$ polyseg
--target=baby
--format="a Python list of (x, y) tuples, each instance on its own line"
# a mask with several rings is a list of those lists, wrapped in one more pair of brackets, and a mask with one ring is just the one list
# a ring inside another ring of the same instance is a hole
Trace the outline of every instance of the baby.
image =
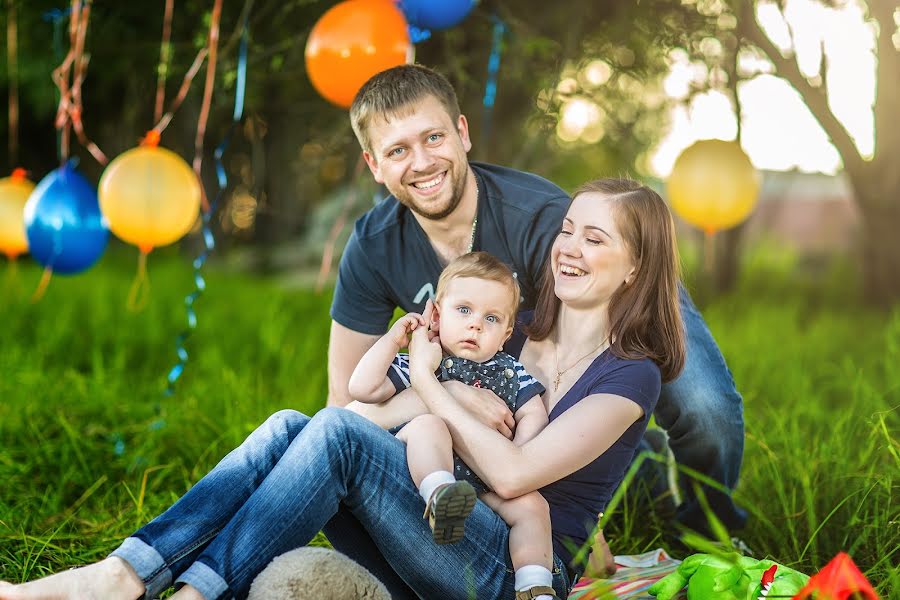
[[(462, 256), (450, 263), (441, 274), (436, 291), (433, 322), (427, 325), (419, 314), (410, 313), (401, 318), (365, 354), (352, 374), (349, 390), (352, 397), (365, 404), (381, 404), (410, 386), (408, 355), (398, 352), (408, 345), (410, 333), (418, 327), (429, 325), (437, 330), (444, 353), (438, 379), (461, 381), (469, 385), (490, 389), (506, 402), (515, 417), (514, 444), (523, 445), (548, 424), (548, 415), (541, 398), (545, 388), (526, 372), (521, 363), (500, 350), (511, 334), (519, 302), (519, 288), (511, 270), (499, 260), (484, 252), (473, 252)], [(442, 419), (430, 414), (420, 414), (400, 428), (397, 437), (406, 443), (410, 473), (426, 505), (425, 513), (437, 544), (455, 543), (463, 537), (465, 520), (475, 506), (476, 492), (510, 526), (509, 549), (514, 568), (517, 597), (545, 600), (553, 599), (551, 530), (547, 503), (537, 491), (505, 501), (490, 490), (453, 452), (450, 432)], [(375, 413), (359, 411), (372, 418)]]

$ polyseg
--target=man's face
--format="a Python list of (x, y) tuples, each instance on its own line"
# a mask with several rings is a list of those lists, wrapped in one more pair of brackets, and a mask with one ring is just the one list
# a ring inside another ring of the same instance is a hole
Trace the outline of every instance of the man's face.
[(435, 306), (436, 311), (433, 318), (437, 323), (442, 347), (450, 354), (478, 362), (485, 362), (499, 352), (512, 331), (511, 320), (511, 294), (508, 286), (496, 281), (467, 277), (461, 277), (450, 280), (440, 300)]
[(427, 219), (440, 220), (452, 213), (462, 199), (468, 174), (467, 153), (471, 147), (466, 119), (461, 115), (455, 124), (440, 102), (432, 95), (411, 105), (405, 115), (388, 120), (375, 116), (368, 128), (371, 151), (364, 152), (364, 157), (377, 182), (384, 184), (400, 203)]

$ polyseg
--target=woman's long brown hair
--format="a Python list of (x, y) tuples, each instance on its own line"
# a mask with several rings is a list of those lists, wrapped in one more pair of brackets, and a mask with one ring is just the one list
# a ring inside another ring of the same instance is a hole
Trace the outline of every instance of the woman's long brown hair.
[[(621, 285), (614, 293), (608, 305), (608, 316), (611, 350), (616, 356), (626, 359), (649, 359), (658, 365), (664, 382), (672, 381), (682, 370), (685, 360), (684, 330), (679, 308), (678, 289), (680, 270), (673, 220), (670, 211), (660, 196), (648, 187), (627, 179), (604, 178), (585, 183), (574, 192), (573, 199), (584, 193), (600, 193), (611, 203), (617, 226), (637, 270), (631, 283)], [(525, 330), (530, 339), (545, 340), (555, 328), (561, 304), (555, 293), (551, 259), (548, 255), (535, 308), (535, 318)]]

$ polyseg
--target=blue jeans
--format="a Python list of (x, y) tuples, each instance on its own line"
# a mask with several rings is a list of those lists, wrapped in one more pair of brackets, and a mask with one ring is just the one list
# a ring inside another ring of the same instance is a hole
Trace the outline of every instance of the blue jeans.
[[(267, 420), (169, 509), (133, 535), (111, 554), (129, 562), (146, 586), (145, 598), (153, 598), (173, 584), (191, 584), (208, 599), (245, 597), (255, 576), (276, 556), (308, 543), (323, 527), (336, 547), (346, 550), (387, 585), (395, 598), (513, 598), (514, 575), (508, 550), (508, 525), (480, 500), (467, 521), (465, 538), (457, 544), (437, 546), (422, 515), (424, 505), (409, 475), (404, 444), (365, 419), (345, 409), (327, 407), (311, 418), (291, 410), (280, 411)], [(569, 583), (560, 558), (554, 557), (554, 586), (559, 596), (565, 597)]]
[[(654, 414), (658, 425), (667, 432), (671, 449), (677, 462), (703, 474), (730, 490), (736, 488), (742, 462), (744, 443), (744, 426), (742, 397), (737, 391), (730, 371), (704, 320), (684, 288), (679, 286), (680, 306), (686, 332), (686, 364), (678, 378), (664, 385)], [(708, 522), (689, 479), (681, 477), (683, 501), (677, 510), (676, 521), (701, 533), (709, 534)], [(703, 485), (702, 490), (716, 516), (730, 529), (739, 529), (745, 525), (748, 514), (734, 503), (730, 495)]]

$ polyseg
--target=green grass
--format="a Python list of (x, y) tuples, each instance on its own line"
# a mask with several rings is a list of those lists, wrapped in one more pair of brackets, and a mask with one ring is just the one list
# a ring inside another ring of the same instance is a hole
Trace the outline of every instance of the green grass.
[[(79, 277), (55, 277), (40, 303), (27, 302), (40, 274), (33, 267), (22, 267), (15, 286), (7, 280), (0, 301), (0, 579), (25, 580), (104, 556), (124, 537), (174, 501), (271, 412), (283, 408), (314, 412), (323, 406), (326, 390), (325, 354), (330, 294), (283, 290), (269, 281), (207, 271), (207, 291), (197, 302), (198, 325), (186, 343), (190, 358), (173, 397), (164, 396), (166, 374), (175, 362), (175, 336), (185, 328), (184, 296), (193, 288), (188, 261), (154, 253), (150, 259), (151, 298), (143, 312), (129, 313), (125, 304), (134, 267), (111, 258)], [(886, 599), (900, 589), (900, 408), (900, 308), (887, 315), (861, 307), (853, 293), (853, 273), (837, 270), (825, 282), (798, 279), (790, 262), (750, 261), (738, 291), (709, 303), (704, 312), (745, 397), (746, 453), (737, 499), (752, 512), (751, 526), (738, 534), (757, 552), (811, 574), (840, 550), (847, 550)], [(628, 504), (613, 516), (609, 532), (616, 553), (638, 552), (660, 545), (660, 523)]]

